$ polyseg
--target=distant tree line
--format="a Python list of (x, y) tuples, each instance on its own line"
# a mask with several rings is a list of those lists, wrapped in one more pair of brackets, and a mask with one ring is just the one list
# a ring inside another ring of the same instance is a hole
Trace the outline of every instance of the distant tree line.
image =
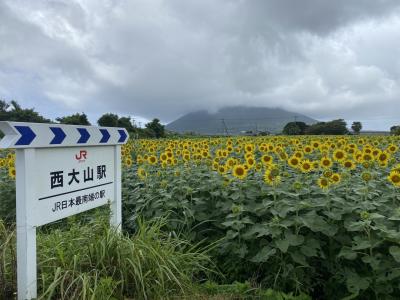
[[(85, 113), (77, 113), (70, 115), (55, 118), (55, 122), (42, 116), (32, 108), (23, 108), (14, 100), (9, 102), (0, 99), (0, 121), (30, 122), (43, 123), (54, 123), (74, 125), (91, 125)], [(126, 129), (132, 137), (149, 138), (161, 138), (166, 136), (166, 131), (164, 127), (157, 118), (146, 124), (144, 129), (136, 126), (134, 120), (129, 117), (121, 117), (116, 114), (106, 113), (101, 116), (97, 121), (98, 126), (115, 127), (122, 127)]]
[(391, 134), (394, 135), (400, 135), (400, 125), (394, 125), (396, 126), (392, 126), (390, 129)]
[[(347, 123), (342, 119), (338, 119), (327, 122), (318, 122), (312, 125), (308, 125), (303, 122), (290, 122), (286, 124), (283, 130), (283, 134), (290, 135), (342, 135), (351, 134), (351, 133), (347, 128)], [(362, 123), (357, 121), (352, 123), (351, 129), (353, 130), (352, 134), (360, 134), (362, 127)]]

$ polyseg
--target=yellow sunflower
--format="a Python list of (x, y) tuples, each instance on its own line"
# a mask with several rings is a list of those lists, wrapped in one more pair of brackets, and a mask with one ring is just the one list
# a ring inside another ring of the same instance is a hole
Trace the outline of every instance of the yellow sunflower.
[(236, 178), (243, 179), (247, 176), (247, 171), (244, 165), (235, 165), (233, 168), (233, 170), (232, 175), (236, 177)]
[(14, 167), (10, 167), (8, 170), (9, 177), (13, 179), (17, 178), (16, 177), (16, 169)]
[(328, 189), (330, 185), (329, 179), (325, 177), (320, 177), (317, 182), (320, 188), (324, 190)]
[(334, 151), (333, 156), (334, 160), (341, 162), (346, 159), (346, 155), (345, 151), (341, 150), (342, 149), (338, 149)]
[(321, 167), (325, 168), (326, 169), (331, 167), (333, 163), (331, 159), (328, 157), (323, 157), (320, 162)]
[(388, 178), (389, 181), (396, 187), (400, 187), (400, 172), (396, 170), (392, 170), (389, 175)]
[(313, 165), (311, 161), (307, 159), (302, 161), (301, 160), (300, 166), (300, 170), (304, 173), (308, 173), (312, 171), (313, 169)]
[(298, 168), (300, 164), (300, 159), (298, 157), (294, 156), (293, 155), (290, 159), (289, 157), (288, 163), (291, 167), (296, 168)]
[(346, 169), (350, 170), (354, 170), (356, 168), (356, 164), (353, 161), (349, 160), (345, 160), (342, 164)]

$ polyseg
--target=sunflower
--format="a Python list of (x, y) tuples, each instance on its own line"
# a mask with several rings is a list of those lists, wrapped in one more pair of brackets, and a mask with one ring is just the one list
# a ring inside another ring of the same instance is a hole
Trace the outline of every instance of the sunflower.
[(313, 141), (312, 143), (312, 147), (315, 149), (319, 148), (320, 144), (318, 141)]
[(396, 164), (398, 165), (394, 166), (393, 170), (396, 171), (400, 172), (400, 164)]
[(387, 149), (390, 153), (395, 153), (398, 149), (398, 147), (396, 145), (392, 144), (390, 144)]
[(288, 163), (291, 167), (296, 168), (298, 167), (300, 163), (300, 159), (298, 157), (294, 156), (293, 155), (290, 159), (289, 157)]
[(293, 155), (293, 157), (297, 157), (297, 158), (301, 159), (305, 156), (304, 155), (302, 152), (298, 151), (296, 151)]
[(338, 149), (334, 151), (333, 156), (334, 160), (341, 162), (346, 159), (346, 154), (343, 150), (339, 149)]
[(248, 152), (253, 152), (254, 148), (254, 145), (249, 143), (250, 144), (246, 144), (245, 147), (245, 151)]
[(345, 160), (342, 164), (346, 169), (350, 170), (354, 170), (356, 167), (355, 163), (353, 161), (349, 160)]
[(390, 155), (386, 152), (381, 152), (377, 157), (377, 161), (382, 165), (387, 165), (390, 158)]
[(369, 182), (372, 178), (372, 176), (370, 172), (365, 171), (365, 173), (364, 171), (361, 175), (361, 177), (365, 182)]
[(303, 153), (309, 154), (313, 152), (313, 150), (312, 146), (308, 145), (306, 146), (305, 146), (303, 150), (305, 152)]
[(271, 169), (267, 169), (265, 172), (264, 177), (264, 182), (270, 185), (275, 186), (279, 185), (279, 184), (281, 181), (281, 176), (279, 176), (279, 170), (275, 168)]
[(225, 166), (224, 165), (220, 165), (218, 168), (218, 172), (221, 174), (225, 174), (227, 170)]
[(324, 177), (320, 177), (317, 182), (320, 188), (324, 190), (328, 189), (330, 185), (329, 179)]
[(396, 170), (392, 170), (387, 178), (388, 178), (389, 181), (396, 187), (400, 187), (400, 172)]
[(308, 173), (312, 171), (313, 170), (313, 166), (310, 160), (306, 159), (306, 160), (301, 161), (300, 166), (300, 170), (304, 173)]
[(372, 161), (373, 159), (373, 157), (371, 153), (367, 153), (365, 151), (361, 158), (361, 162), (368, 161)]
[(149, 156), (147, 160), (149, 164), (150, 163), (152, 165), (153, 165), (157, 163), (157, 159), (155, 155), (150, 155), (152, 156)]
[(272, 163), (273, 159), (272, 156), (268, 155), (263, 155), (261, 158), (261, 160), (264, 165), (268, 165), (268, 164)]
[(189, 153), (185, 153), (183, 156), (183, 160), (186, 162), (188, 162), (190, 159), (190, 154)]
[(226, 165), (229, 166), (231, 168), (234, 166), (236, 162), (235, 158), (231, 157), (227, 160)]
[(251, 167), (253, 167), (255, 165), (255, 161), (253, 156), (249, 157), (246, 159), (246, 164), (250, 166)]
[(147, 177), (147, 173), (145, 169), (141, 167), (139, 167), (137, 171), (137, 174), (139, 178), (143, 180), (144, 179)]
[(8, 170), (8, 174), (10, 178), (15, 179), (16, 177), (16, 169), (14, 167), (10, 167)]
[(336, 184), (340, 183), (341, 179), (341, 175), (339, 173), (335, 173), (333, 174), (332, 174), (331, 178), (332, 182)]
[(330, 169), (326, 169), (325, 171), (324, 169), (323, 175), (325, 178), (329, 178), (333, 175), (333, 171)]
[(236, 178), (243, 179), (247, 176), (247, 170), (244, 165), (235, 165), (233, 168), (233, 170), (232, 175), (236, 177)]
[(331, 167), (333, 163), (331, 159), (328, 157), (323, 157), (320, 162), (321, 167), (325, 168), (326, 169)]

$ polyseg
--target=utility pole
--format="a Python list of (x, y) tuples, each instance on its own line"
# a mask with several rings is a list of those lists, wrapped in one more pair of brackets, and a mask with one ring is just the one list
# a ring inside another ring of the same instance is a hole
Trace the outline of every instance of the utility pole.
[(221, 119), (222, 123), (225, 133), (226, 137), (227, 136), (229, 135), (227, 126), (226, 125), (225, 120), (223, 119)]
[(294, 119), (295, 123), (297, 123), (297, 120), (298, 116), (296, 115), (295, 114)]

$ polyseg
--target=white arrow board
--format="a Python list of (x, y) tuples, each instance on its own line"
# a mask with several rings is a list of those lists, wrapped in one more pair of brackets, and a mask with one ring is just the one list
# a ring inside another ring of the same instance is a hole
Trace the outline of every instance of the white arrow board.
[(4, 132), (5, 136), (0, 142), (0, 148), (36, 148), (59, 147), (82, 146), (111, 145), (125, 144), (128, 139), (128, 134), (125, 128), (86, 126), (38, 123), (12, 122), (0, 121), (0, 130)]
[(17, 237), (17, 263), (18, 299), (37, 299), (36, 232), (36, 227), (110, 203), (111, 212), (110, 221), (111, 225), (121, 230), (121, 144), (125, 144), (128, 139), (127, 131), (123, 128), (13, 122), (1, 121), (0, 129), (6, 135), (0, 141), (0, 148), (16, 148), (16, 183)]

